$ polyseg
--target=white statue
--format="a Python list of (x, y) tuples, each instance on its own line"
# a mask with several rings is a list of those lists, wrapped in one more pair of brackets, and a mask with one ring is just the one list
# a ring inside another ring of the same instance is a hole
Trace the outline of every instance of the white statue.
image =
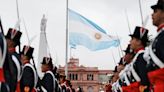
[(44, 14), (42, 19), (41, 22), (41, 31), (45, 31), (46, 30), (46, 26), (47, 20), (45, 17), (45, 14)]

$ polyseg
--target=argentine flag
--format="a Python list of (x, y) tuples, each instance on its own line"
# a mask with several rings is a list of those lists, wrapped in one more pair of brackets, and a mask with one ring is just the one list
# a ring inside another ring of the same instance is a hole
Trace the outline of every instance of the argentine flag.
[(120, 42), (118, 38), (114, 37), (108, 35), (105, 30), (104, 30), (94, 23), (88, 19), (79, 14), (74, 11), (69, 9), (69, 39), (69, 43), (72, 48), (76, 48), (76, 46), (80, 45), (84, 46), (90, 50), (93, 51), (101, 50), (109, 48), (113, 46), (116, 47), (120, 44)]

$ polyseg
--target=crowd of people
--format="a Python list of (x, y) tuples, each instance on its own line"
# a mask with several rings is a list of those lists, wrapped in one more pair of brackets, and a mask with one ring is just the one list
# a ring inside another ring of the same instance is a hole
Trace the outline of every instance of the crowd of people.
[(19, 29), (19, 26), (15, 28), (9, 28), (7, 34), (5, 35), (3, 31), (2, 23), (0, 21), (0, 92), (82, 92), (82, 90), (79, 86), (76, 90), (73, 88), (70, 80), (66, 79), (66, 76), (63, 74), (58, 73), (58, 71), (57, 67), (53, 64), (51, 56), (47, 56), (43, 57), (42, 62), (41, 70), (44, 74), (44, 75), (41, 79), (39, 76), (37, 72), (37, 71), (33, 57), (34, 48), (32, 46), (28, 45), (24, 45), (22, 51), (21, 48), (20, 48), (22, 44), (20, 44), (20, 41), (22, 34)]
[(149, 30), (143, 27), (136, 26), (134, 33), (129, 35), (131, 38), (130, 42), (127, 47), (125, 51), (125, 55), (120, 59), (120, 61), (117, 66), (115, 66), (111, 80), (110, 80), (108, 85), (106, 85), (106, 92), (164, 92), (164, 0), (158, 0), (157, 4), (150, 7), (153, 9), (152, 19), (153, 21), (153, 25), (157, 27), (157, 34), (154, 39), (150, 40), (148, 34)]
[[(2, 31), (2, 26), (1, 24), (0, 43), (0, 88), (0, 92), (83, 92), (78, 89), (76, 90), (73, 88), (71, 83), (70, 80), (67, 80), (65, 75), (59, 74), (57, 71), (57, 67), (53, 65), (52, 60), (53, 59), (49, 56), (48, 58), (47, 56), (43, 57), (41, 69), (44, 74), (43, 78), (40, 78), (38, 75), (37, 71), (33, 57), (33, 54), (34, 48), (29, 45), (24, 45), (23, 49), (21, 51), (20, 46), (20, 41), (22, 33), (22, 32), (19, 31), (13, 28), (10, 28), (5, 36)], [(18, 46), (18, 51), (16, 50), (17, 48)]]
[[(57, 67), (53, 65), (52, 60), (53, 59), (49, 56), (48, 58), (47, 56), (43, 57), (41, 69), (44, 74), (43, 78), (40, 78), (38, 75), (37, 71), (33, 57), (33, 54), (34, 48), (29, 45), (24, 45), (23, 49), (21, 51), (20, 48), (20, 41), (22, 33), (22, 32), (19, 31), (13, 28), (9, 28), (9, 29), (6, 35), (5, 36), (1, 30), (0, 37), (0, 62), (1, 60), (0, 67), (0, 92), (83, 92), (79, 89), (75, 90), (72, 86), (70, 80), (67, 80), (65, 75), (63, 74), (58, 73), (57, 68)], [(17, 46), (19, 50), (17, 53)]]

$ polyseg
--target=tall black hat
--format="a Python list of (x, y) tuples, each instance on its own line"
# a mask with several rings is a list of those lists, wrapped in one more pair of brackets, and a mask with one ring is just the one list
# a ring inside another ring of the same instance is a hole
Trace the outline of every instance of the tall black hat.
[(142, 42), (145, 46), (147, 43), (148, 41), (149, 43), (148, 36), (148, 29), (146, 29), (142, 27), (136, 26), (136, 27), (133, 34), (131, 34), (128, 36), (134, 37), (142, 41)]
[(125, 54), (129, 53), (133, 53), (133, 51), (130, 47), (130, 45), (129, 43), (127, 47), (125, 51), (124, 49)]
[(20, 53), (30, 58), (32, 58), (32, 56), (34, 49), (33, 47), (27, 46), (25, 45), (23, 48), (22, 52)]
[(66, 75), (62, 73), (60, 73), (59, 77), (62, 78), (66, 78)]
[(117, 67), (116, 65), (113, 71), (114, 73), (117, 72)]
[(159, 9), (164, 10), (164, 0), (158, 0), (157, 4), (150, 7), (153, 9)]
[(43, 57), (43, 58), (42, 64), (45, 65), (49, 65), (52, 69), (53, 67), (52, 58), (50, 57)]
[(123, 65), (123, 58), (121, 56), (119, 63), (117, 64), (122, 65)]
[(16, 30), (17, 29), (9, 28), (7, 35), (4, 37), (12, 40), (16, 43), (16, 45), (20, 44), (20, 38), (22, 34), (21, 32)]

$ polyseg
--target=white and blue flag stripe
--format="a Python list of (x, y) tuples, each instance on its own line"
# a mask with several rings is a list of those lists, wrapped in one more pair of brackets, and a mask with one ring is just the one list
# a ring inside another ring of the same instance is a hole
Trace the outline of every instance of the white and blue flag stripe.
[(111, 36), (107, 35), (106, 31), (104, 30), (95, 23), (86, 18), (79, 14), (69, 9), (69, 42), (70, 46), (74, 48), (79, 45), (85, 46), (87, 48), (92, 51), (95, 51), (109, 48), (110, 47), (115, 46), (115, 47), (119, 45), (120, 43), (119, 39), (116, 38)]

